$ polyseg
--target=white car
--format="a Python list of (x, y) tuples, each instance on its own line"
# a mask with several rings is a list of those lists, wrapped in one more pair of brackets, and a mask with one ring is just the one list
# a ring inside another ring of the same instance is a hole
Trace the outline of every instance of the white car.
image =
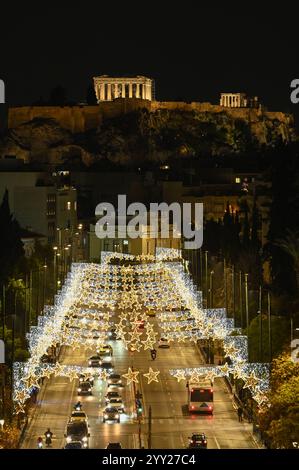
[(117, 409), (119, 413), (124, 413), (125, 411), (124, 402), (123, 404), (122, 398), (111, 398), (109, 401), (109, 406)]
[(170, 345), (168, 339), (166, 338), (161, 337), (159, 340), (158, 345), (159, 348), (170, 348)]
[(71, 423), (77, 421), (85, 421), (87, 424), (88, 420), (86, 413), (82, 411), (73, 411), (71, 415), (70, 420)]

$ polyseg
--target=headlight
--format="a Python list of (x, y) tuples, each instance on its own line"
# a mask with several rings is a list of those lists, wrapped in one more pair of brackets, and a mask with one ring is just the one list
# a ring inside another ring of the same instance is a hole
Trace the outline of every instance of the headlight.
[(106, 419), (108, 419), (108, 414), (105, 414), (104, 417)]
[(124, 404), (120, 404), (120, 407), (123, 408), (124, 408)]
[(82, 440), (83, 442), (87, 442), (88, 439), (85, 435)]
[(118, 419), (119, 418), (119, 414), (116, 414), (115, 417), (116, 418)]
[(117, 382), (121, 384), (121, 380), (120, 380)]
[(89, 365), (93, 364), (92, 363), (92, 361), (89, 361)]
[(87, 448), (88, 444), (87, 446), (87, 442), (84, 442), (83, 445), (84, 448)]
[(89, 388), (88, 390), (90, 393), (91, 389), (91, 388)]
[(81, 392), (81, 388), (78, 388), (78, 392)]
[(69, 436), (68, 435), (66, 439), (67, 443), (70, 443), (72, 440), (73, 439)]

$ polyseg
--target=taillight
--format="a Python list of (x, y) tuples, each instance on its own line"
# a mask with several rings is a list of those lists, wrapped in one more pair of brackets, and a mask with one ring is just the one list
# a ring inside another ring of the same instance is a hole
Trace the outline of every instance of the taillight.
[(194, 406), (192, 404), (191, 409), (194, 409)]

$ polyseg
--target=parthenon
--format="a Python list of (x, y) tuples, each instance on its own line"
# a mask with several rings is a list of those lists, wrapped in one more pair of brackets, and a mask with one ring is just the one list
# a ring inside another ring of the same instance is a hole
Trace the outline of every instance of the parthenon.
[(130, 77), (110, 77), (106, 75), (103, 75), (98, 77), (94, 77), (94, 86), (98, 104), (99, 103), (105, 101), (112, 101), (117, 98), (138, 98), (153, 101), (153, 80), (144, 76)]
[(246, 96), (244, 93), (221, 93), (220, 104), (220, 106), (229, 107), (247, 107), (248, 104)]

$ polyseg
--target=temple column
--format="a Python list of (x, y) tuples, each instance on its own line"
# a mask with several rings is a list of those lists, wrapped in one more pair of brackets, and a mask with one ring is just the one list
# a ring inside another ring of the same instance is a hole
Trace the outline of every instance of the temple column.
[(133, 92), (132, 83), (129, 83), (129, 98), (132, 98), (133, 94)]
[(116, 82), (114, 85), (114, 97), (117, 98), (118, 98), (118, 85)]
[(145, 99), (145, 84), (142, 84), (142, 99)]
[(111, 101), (111, 83), (108, 83), (107, 86), (107, 100), (110, 101)]
[(136, 83), (136, 98), (139, 98), (140, 97), (140, 93), (139, 92), (140, 90), (139, 85), (140, 87), (139, 83)]
[(105, 83), (101, 83), (100, 86), (100, 101), (105, 101)]
[(125, 83), (122, 83), (122, 88), (121, 97), (124, 98), (126, 97), (125, 92)]

